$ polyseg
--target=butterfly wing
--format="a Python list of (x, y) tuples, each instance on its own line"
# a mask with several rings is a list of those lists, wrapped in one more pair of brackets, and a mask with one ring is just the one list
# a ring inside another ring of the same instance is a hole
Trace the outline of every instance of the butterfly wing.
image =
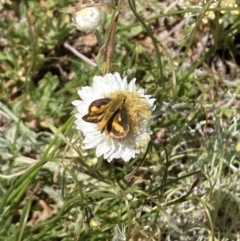
[(116, 111), (110, 120), (107, 125), (107, 129), (109, 133), (109, 135), (115, 138), (122, 138), (126, 136), (129, 130), (129, 126), (128, 117), (126, 111), (123, 109), (119, 109), (121, 110)]
[(103, 117), (105, 112), (109, 106), (109, 102), (112, 100), (109, 98), (101, 98), (103, 99), (99, 99), (92, 102), (89, 107), (88, 114), (84, 115), (82, 118), (84, 121), (93, 123), (97, 123), (101, 121)]

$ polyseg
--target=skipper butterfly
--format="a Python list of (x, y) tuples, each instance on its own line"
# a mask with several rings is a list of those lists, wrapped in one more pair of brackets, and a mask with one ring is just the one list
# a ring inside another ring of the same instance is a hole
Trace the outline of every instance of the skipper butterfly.
[(114, 138), (119, 138), (117, 139), (123, 138), (128, 134), (129, 130), (129, 125), (128, 116), (126, 111), (124, 108), (126, 97), (124, 94), (119, 94), (114, 98), (104, 98), (98, 99), (92, 102), (89, 107), (88, 114), (84, 115), (82, 118), (84, 121), (92, 123), (98, 123), (98, 128), (101, 132), (106, 131)]

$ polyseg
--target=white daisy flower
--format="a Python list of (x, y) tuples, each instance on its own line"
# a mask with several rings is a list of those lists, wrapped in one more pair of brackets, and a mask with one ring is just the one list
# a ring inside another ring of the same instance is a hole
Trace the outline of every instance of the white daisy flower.
[(121, 158), (127, 162), (137, 154), (141, 152), (139, 148), (149, 143), (151, 133), (150, 126), (152, 119), (152, 112), (155, 108), (155, 99), (148, 95), (144, 94), (144, 90), (136, 87), (135, 83), (136, 79), (131, 80), (128, 85), (127, 77), (122, 79), (118, 73), (113, 74), (109, 73), (104, 76), (94, 76), (92, 87), (87, 86), (78, 91), (81, 100), (76, 100), (71, 103), (77, 107), (78, 113), (75, 115), (76, 119), (75, 123), (77, 128), (82, 131), (85, 137), (83, 141), (86, 149), (96, 148), (96, 156), (98, 157), (102, 156), (110, 162), (114, 159)]

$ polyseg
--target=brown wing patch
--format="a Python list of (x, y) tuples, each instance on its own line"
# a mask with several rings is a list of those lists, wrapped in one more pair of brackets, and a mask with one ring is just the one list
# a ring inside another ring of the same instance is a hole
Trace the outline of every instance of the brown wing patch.
[(107, 125), (107, 129), (110, 135), (111, 136), (115, 138), (122, 138), (126, 136), (129, 130), (129, 126), (128, 117), (126, 111), (123, 109), (116, 111), (112, 118)]
[(92, 102), (89, 107), (89, 113), (83, 116), (82, 119), (87, 122), (96, 123), (100, 122), (102, 119), (106, 110), (109, 106), (109, 102), (112, 100), (109, 98), (101, 98), (103, 99), (99, 99)]

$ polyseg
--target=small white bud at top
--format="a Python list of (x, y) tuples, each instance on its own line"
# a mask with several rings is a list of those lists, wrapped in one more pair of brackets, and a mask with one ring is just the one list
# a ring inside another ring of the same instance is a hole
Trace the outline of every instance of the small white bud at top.
[(99, 27), (103, 20), (103, 13), (96, 7), (89, 7), (87, 8), (81, 9), (81, 10), (73, 14), (73, 16), (72, 20), (75, 27), (79, 30), (83, 32), (90, 32), (94, 31)]

